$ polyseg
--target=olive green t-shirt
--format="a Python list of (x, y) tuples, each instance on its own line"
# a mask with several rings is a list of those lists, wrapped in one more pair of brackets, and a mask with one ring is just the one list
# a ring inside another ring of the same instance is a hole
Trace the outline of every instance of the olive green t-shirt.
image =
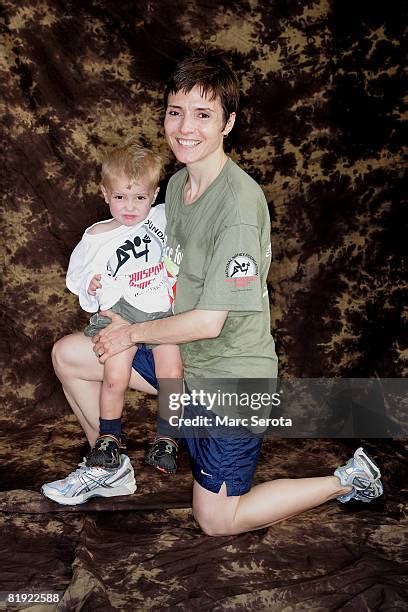
[(221, 172), (197, 200), (186, 206), (183, 199), (183, 192), (188, 176), (187, 169), (180, 170), (170, 180), (166, 192), (167, 240), (165, 248), (165, 263), (174, 284), (175, 299), (174, 308), (175, 314), (196, 309), (230, 311), (218, 338), (200, 340), (180, 345), (187, 385), (192, 379), (231, 378), (277, 378), (277, 359), (270, 329), (269, 302), (266, 281), (271, 259), (270, 224), (266, 200), (260, 186), (229, 158)]

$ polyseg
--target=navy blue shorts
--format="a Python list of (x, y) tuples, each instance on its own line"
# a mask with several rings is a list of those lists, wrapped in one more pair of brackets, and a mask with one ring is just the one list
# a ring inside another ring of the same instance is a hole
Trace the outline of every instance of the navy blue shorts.
[[(225, 428), (226, 436), (222, 436), (222, 427), (215, 428), (206, 429), (189, 427), (182, 431), (183, 439), (190, 454), (193, 478), (204, 488), (215, 493), (219, 492), (222, 485), (225, 481), (228, 496), (241, 496), (250, 490), (262, 442), (262, 437), (251, 434), (243, 427)], [(157, 379), (155, 375), (152, 351), (141, 345), (137, 350), (132, 366), (138, 373), (154, 387), (158, 387)], [(195, 417), (198, 413), (211, 418), (215, 418), (215, 414), (203, 407), (187, 406), (184, 410), (183, 418)]]
[[(181, 427), (184, 442), (190, 454), (193, 477), (204, 488), (215, 493), (219, 492), (222, 485), (225, 481), (228, 496), (241, 496), (250, 490), (262, 442), (262, 436), (251, 434), (246, 428), (217, 425), (206, 427)], [(184, 408), (183, 418), (187, 419), (199, 416), (206, 417), (210, 422), (214, 423), (216, 419), (215, 413), (202, 406), (188, 406)]]
[(153, 354), (152, 350), (148, 349), (144, 344), (139, 345), (134, 358), (132, 365), (133, 369), (137, 372), (150, 384), (157, 389), (158, 387), (158, 382), (156, 377), (155, 370)]

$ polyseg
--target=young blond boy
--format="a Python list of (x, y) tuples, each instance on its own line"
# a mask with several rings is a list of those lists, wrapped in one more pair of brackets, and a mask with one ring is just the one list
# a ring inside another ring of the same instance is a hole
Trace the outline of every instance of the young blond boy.
[[(84, 331), (87, 336), (93, 336), (112, 321), (107, 317), (103, 316), (98, 311), (110, 309), (132, 323), (146, 321), (171, 316), (171, 291), (166, 270), (163, 263), (163, 253), (166, 221), (164, 203), (152, 208), (159, 190), (158, 185), (161, 169), (161, 160), (156, 154), (141, 146), (133, 139), (110, 151), (103, 160), (101, 187), (103, 196), (109, 207), (112, 218), (95, 224), (85, 230), (83, 237), (71, 255), (66, 280), (67, 287), (79, 297), (80, 305), (85, 311), (95, 313)], [(120, 465), (121, 433), (121, 416), (123, 409), (124, 395), (129, 383), (133, 358), (138, 348), (133, 347), (109, 359), (104, 366), (104, 374), (100, 402), (100, 435), (86, 461), (88, 467), (116, 468)], [(176, 345), (152, 346), (157, 379), (182, 379), (183, 373), (179, 350)], [(171, 473), (176, 469), (177, 443), (170, 438), (164, 438), (164, 444), (159, 445), (161, 438), (157, 438), (148, 456), (152, 464), (163, 471)]]

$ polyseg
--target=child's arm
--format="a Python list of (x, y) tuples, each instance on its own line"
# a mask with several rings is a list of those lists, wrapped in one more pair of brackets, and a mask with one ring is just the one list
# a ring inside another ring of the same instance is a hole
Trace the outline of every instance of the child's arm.
[(95, 261), (95, 249), (92, 244), (87, 243), (83, 238), (80, 243), (75, 248), (71, 255), (66, 277), (66, 285), (71, 292), (78, 296), (80, 305), (86, 312), (94, 313), (98, 311), (99, 307), (99, 302), (95, 293), (89, 292), (90, 286), (96, 275), (94, 266), (98, 264)]
[(71, 255), (66, 278), (66, 284), (69, 290), (79, 297), (80, 306), (87, 312), (93, 313), (99, 311), (99, 299), (97, 299), (96, 290), (102, 287), (97, 284), (101, 278), (98, 271), (104, 269), (106, 265), (106, 239), (102, 236), (98, 238), (97, 234), (104, 234), (109, 232), (117, 227), (117, 222), (113, 223), (109, 220), (108, 222), (100, 222), (93, 225), (85, 231), (81, 240), (75, 248)]

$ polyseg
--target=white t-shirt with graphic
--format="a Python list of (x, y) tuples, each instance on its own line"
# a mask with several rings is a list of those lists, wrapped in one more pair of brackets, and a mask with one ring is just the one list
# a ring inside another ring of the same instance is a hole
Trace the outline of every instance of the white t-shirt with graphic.
[[(84, 311), (92, 313), (110, 308), (123, 297), (128, 303), (138, 309), (147, 313), (168, 311), (171, 303), (171, 291), (166, 270), (163, 261), (163, 252), (165, 236), (166, 220), (164, 203), (153, 207), (146, 219), (134, 226), (120, 226), (109, 231), (96, 234), (89, 234), (90, 227), (86, 229), (81, 240), (72, 253), (67, 271), (66, 282), (68, 289), (79, 297), (79, 302)], [(88, 288), (91, 280), (95, 274), (101, 274), (101, 282), (102, 288), (97, 290), (95, 296), (88, 294)], [(99, 223), (110, 223), (110, 219)]]

